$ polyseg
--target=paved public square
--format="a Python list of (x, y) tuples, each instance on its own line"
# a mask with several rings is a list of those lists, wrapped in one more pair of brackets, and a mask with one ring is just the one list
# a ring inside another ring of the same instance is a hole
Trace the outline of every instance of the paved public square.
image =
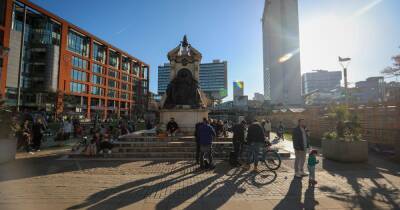
[(0, 209), (165, 209), (324, 209), (400, 209), (400, 166), (376, 156), (371, 155), (369, 162), (364, 164), (342, 164), (322, 159), (317, 169), (317, 179), (319, 183), (315, 189), (308, 187), (308, 178), (298, 179), (293, 177), (293, 159), (285, 159), (281, 168), (275, 172), (265, 170), (258, 174), (238, 168), (231, 168), (227, 161), (218, 161), (215, 171), (199, 171), (193, 161), (175, 161), (171, 162), (155, 161), (113, 160), (98, 160), (94, 159), (68, 160), (63, 158), (67, 149), (50, 149), (33, 155), (19, 154), (16, 161), (0, 165)]

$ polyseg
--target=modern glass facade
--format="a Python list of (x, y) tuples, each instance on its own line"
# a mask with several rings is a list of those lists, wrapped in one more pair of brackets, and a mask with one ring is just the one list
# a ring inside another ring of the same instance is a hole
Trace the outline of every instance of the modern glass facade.
[(340, 85), (342, 77), (342, 72), (340, 71), (333, 71), (317, 70), (317, 71), (305, 73), (302, 76), (302, 93), (305, 94), (309, 93), (313, 91), (318, 90), (324, 92), (328, 92), (334, 89), (340, 88)]
[[(109, 114), (118, 115), (141, 114), (136, 112), (134, 108), (140, 106), (147, 108), (148, 81), (149, 69), (148, 65), (115, 47), (27, 1), (0, 0), (0, 36), (1, 46), (3, 45), (4, 27), (5, 17), (9, 17), (12, 22), (11, 26), (8, 30), (11, 38), (7, 43), (10, 47), (10, 53), (6, 69), (2, 64), (3, 60), (0, 56), (0, 72), (7, 71), (6, 85), (4, 90), (8, 104), (27, 109), (41, 109), (48, 104), (52, 105), (56, 113), (72, 111), (77, 107), (81, 107), (83, 114), (90, 118), (92, 112), (105, 117)], [(6, 5), (12, 5), (12, 13), (6, 16), (4, 12)], [(53, 94), (57, 97), (47, 97)], [(62, 100), (67, 98), (75, 100)], [(56, 103), (53, 98), (58, 98)], [(109, 105), (113, 108), (108, 109)]]
[[(211, 99), (224, 99), (227, 95), (227, 62), (225, 61), (220, 62), (219, 60), (215, 60), (211, 63), (206, 63), (200, 64), (199, 79), (200, 79), (199, 84), (202, 91)], [(164, 94), (166, 90), (170, 80), (170, 64), (166, 64), (158, 67), (158, 94)]]

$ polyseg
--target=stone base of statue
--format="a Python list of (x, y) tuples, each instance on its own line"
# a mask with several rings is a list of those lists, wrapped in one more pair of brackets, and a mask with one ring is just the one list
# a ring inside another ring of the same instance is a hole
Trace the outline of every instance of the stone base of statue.
[(195, 125), (203, 120), (203, 118), (208, 118), (208, 116), (209, 110), (205, 109), (199, 109), (181, 108), (177, 108), (179, 107), (172, 109), (164, 109), (160, 110), (160, 122), (165, 125), (170, 121), (170, 118), (174, 118), (178, 125), (181, 133), (189, 135), (193, 135), (195, 129)]

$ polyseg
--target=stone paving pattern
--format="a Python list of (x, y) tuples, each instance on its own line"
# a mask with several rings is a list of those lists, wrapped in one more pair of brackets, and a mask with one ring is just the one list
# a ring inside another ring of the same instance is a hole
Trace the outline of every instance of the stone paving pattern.
[(372, 155), (368, 163), (360, 164), (343, 164), (321, 159), (316, 173), (319, 183), (316, 188), (308, 188), (308, 178), (298, 179), (293, 177), (293, 159), (285, 159), (281, 168), (276, 172), (265, 170), (258, 174), (238, 168), (231, 168), (226, 161), (218, 161), (215, 171), (200, 171), (192, 161), (178, 161), (172, 162), (152, 161), (114, 160), (63, 160), (61, 154), (64, 150), (57, 151), (49, 150), (31, 156), (24, 154), (19, 154), (18, 159), (11, 163), (0, 165), (0, 209), (117, 209), (121, 208), (134, 209), (286, 209), (400, 209), (400, 174), (399, 165)]

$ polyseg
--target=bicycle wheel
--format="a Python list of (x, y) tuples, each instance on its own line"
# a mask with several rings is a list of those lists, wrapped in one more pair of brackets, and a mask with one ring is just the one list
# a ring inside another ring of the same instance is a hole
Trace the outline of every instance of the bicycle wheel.
[(264, 153), (264, 157), (263, 161), (267, 168), (271, 170), (276, 170), (280, 167), (281, 163), (281, 159), (279, 153), (275, 151), (267, 151)]

